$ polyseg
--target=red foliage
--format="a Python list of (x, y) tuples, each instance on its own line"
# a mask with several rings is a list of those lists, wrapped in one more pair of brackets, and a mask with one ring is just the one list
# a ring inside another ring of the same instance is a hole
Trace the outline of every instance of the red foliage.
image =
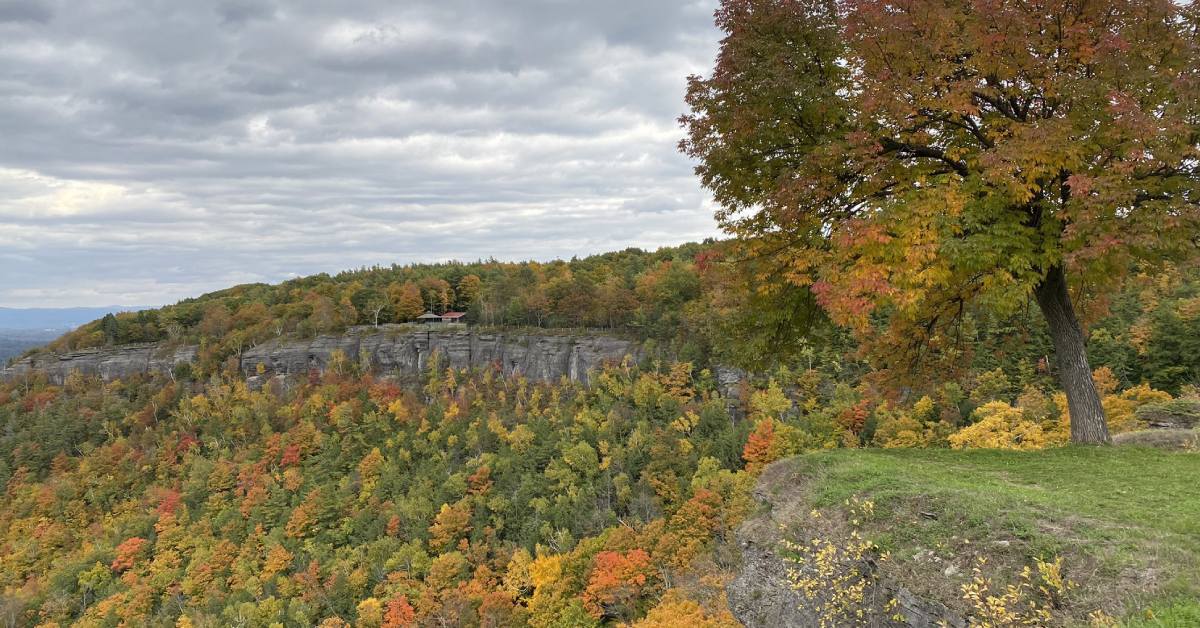
[(199, 446), (199, 440), (191, 434), (184, 433), (180, 436), (179, 441), (175, 448), (175, 452), (176, 456), (181, 456), (193, 448)]
[(869, 401), (863, 400), (853, 406), (845, 409), (840, 412), (837, 418), (837, 423), (844, 428), (857, 436), (861, 434), (869, 415)]
[(163, 493), (157, 508), (157, 513), (161, 516), (167, 516), (174, 515), (181, 501), (181, 494), (175, 490), (168, 490)]
[(289, 444), (284, 450), (280, 462), (280, 467), (288, 467), (296, 465), (300, 463), (301, 450), (299, 444), (293, 443)]
[(697, 253), (694, 258), (694, 262), (697, 268), (700, 273), (706, 273), (713, 264), (722, 260), (724, 256), (721, 252), (715, 249), (707, 249)]
[(112, 570), (118, 573), (122, 572), (132, 567), (147, 543), (146, 539), (139, 537), (131, 537), (120, 544), (116, 549), (116, 556), (110, 566)]
[(21, 407), (24, 412), (32, 412), (43, 409), (55, 400), (58, 395), (58, 390), (54, 388), (50, 388), (40, 391), (31, 393), (25, 396), (22, 402)]
[(403, 389), (397, 384), (393, 382), (381, 382), (374, 385), (370, 388), (370, 397), (375, 401), (378, 406), (385, 408), (393, 401), (401, 397), (403, 393)]

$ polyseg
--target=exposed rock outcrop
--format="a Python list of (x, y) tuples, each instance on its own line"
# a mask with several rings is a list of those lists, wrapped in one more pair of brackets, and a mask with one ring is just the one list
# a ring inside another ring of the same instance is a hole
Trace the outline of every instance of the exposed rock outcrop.
[(60, 354), (41, 353), (15, 361), (11, 366), (0, 370), (0, 379), (6, 380), (34, 371), (43, 371), (52, 382), (61, 383), (74, 371), (108, 380), (118, 379), (141, 373), (169, 373), (177, 364), (193, 362), (196, 357), (196, 346), (170, 347), (152, 343), (124, 345), (118, 347), (90, 349)]
[[(257, 377), (260, 363), (266, 375), (296, 375), (326, 368), (339, 350), (351, 361), (367, 361), (377, 372), (417, 375), (434, 355), (444, 364), (456, 368), (477, 368), (496, 367), (507, 373), (520, 373), (532, 379), (550, 381), (565, 377), (586, 383), (589, 372), (609, 362), (619, 362), (627, 356), (639, 360), (643, 351), (637, 342), (607, 336), (504, 333), (457, 328), (415, 329), (410, 326), (355, 327), (342, 334), (321, 336), (310, 339), (279, 339), (266, 342), (243, 352), (240, 359), (241, 370), (248, 377)], [(141, 373), (169, 373), (177, 364), (195, 361), (196, 347), (171, 347), (153, 344), (141, 344), (57, 354), (41, 354), (20, 360), (0, 372), (0, 379), (8, 379), (36, 370), (45, 372), (51, 381), (62, 383), (73, 370), (111, 380)]]
[[(753, 490), (754, 498), (764, 506), (762, 511), (742, 524), (735, 534), (742, 551), (743, 564), (738, 576), (727, 587), (729, 605), (736, 618), (750, 628), (804, 628), (822, 625), (821, 618), (813, 603), (791, 585), (787, 573), (796, 566), (780, 556), (783, 530), (798, 521), (804, 520), (808, 511), (802, 480), (789, 460), (783, 460), (766, 467)], [(965, 622), (940, 604), (919, 598), (906, 589), (879, 582), (865, 593), (866, 599), (896, 600), (895, 609), (872, 620), (863, 620), (874, 626), (907, 626), (915, 628), (932, 628), (942, 625), (958, 628), (966, 626)], [(901, 622), (892, 617), (903, 617)]]
[(506, 373), (519, 373), (532, 379), (550, 381), (565, 378), (586, 383), (589, 372), (607, 363), (616, 363), (629, 356), (636, 360), (641, 358), (641, 346), (636, 342), (612, 337), (593, 335), (515, 334), (454, 329), (414, 330), (410, 327), (355, 327), (344, 334), (322, 336), (309, 340), (278, 340), (264, 343), (244, 352), (241, 359), (242, 370), (249, 376), (256, 374), (261, 363), (266, 374), (299, 374), (326, 368), (337, 350), (353, 361), (367, 360), (374, 370), (409, 375), (419, 374), (435, 353), (442, 363), (452, 368), (476, 368), (497, 367)]

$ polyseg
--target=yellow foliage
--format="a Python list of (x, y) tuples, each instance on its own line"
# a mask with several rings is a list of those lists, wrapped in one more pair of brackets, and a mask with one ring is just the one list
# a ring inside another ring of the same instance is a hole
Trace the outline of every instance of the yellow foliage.
[(535, 438), (534, 432), (524, 424), (515, 427), (511, 432), (508, 439), (514, 451), (520, 454), (525, 453), (532, 444)]
[(541, 588), (551, 584), (558, 580), (561, 576), (563, 559), (561, 555), (540, 556), (529, 564), (528, 568), (529, 578), (535, 588)]
[(978, 448), (1029, 450), (1043, 448), (1049, 444), (1042, 425), (1028, 419), (1020, 409), (999, 401), (994, 401), (985, 404), (975, 411), (977, 422), (949, 436), (950, 445), (955, 449)]
[(357, 616), (356, 628), (377, 628), (382, 625), (384, 609), (383, 605), (377, 598), (370, 597), (360, 601), (356, 608)]
[(674, 420), (671, 425), (674, 430), (684, 434), (689, 434), (699, 423), (699, 416), (689, 409), (680, 417)]
[(772, 379), (769, 383), (768, 389), (756, 391), (752, 394), (749, 402), (751, 413), (760, 417), (780, 418), (784, 412), (791, 408), (792, 403), (783, 392), (778, 383)]
[[(1115, 393), (1115, 380), (1107, 381), (1111, 374), (1106, 367), (1094, 371), (1098, 392), (1102, 391), (1101, 403), (1104, 410), (1110, 433), (1115, 434), (1137, 430), (1143, 428), (1136, 420), (1136, 410), (1146, 404), (1172, 400), (1171, 394), (1155, 389), (1144, 383), (1127, 389), (1119, 393)], [(1047, 432), (1050, 441), (1055, 444), (1066, 443), (1069, 439), (1069, 410), (1065, 395), (1061, 392), (1053, 395), (1060, 414), (1056, 423)]]
[(471, 504), (464, 500), (460, 500), (453, 505), (443, 504), (429, 529), (430, 537), (428, 544), (433, 551), (446, 551), (456, 546), (460, 538), (464, 537), (470, 532)]
[(393, 415), (398, 422), (403, 423), (407, 422), (410, 416), (408, 408), (402, 399), (395, 399), (387, 407), (389, 413)]
[(681, 403), (685, 403), (690, 400), (693, 395), (691, 384), (691, 374), (693, 367), (692, 362), (680, 362), (672, 364), (669, 372), (660, 376), (668, 394)]
[(274, 545), (268, 553), (262, 570), (263, 580), (268, 580), (274, 575), (286, 569), (293, 559), (293, 555), (285, 548), (281, 545)]
[(633, 624), (631, 628), (734, 628), (740, 625), (727, 609), (720, 609), (710, 613), (698, 603), (690, 599), (680, 589), (670, 589), (663, 596), (658, 605), (649, 611), (645, 618)]
[(930, 447), (944, 445), (947, 437), (953, 430), (953, 425), (941, 419), (934, 401), (928, 396), (923, 396), (908, 410), (890, 410), (885, 408), (878, 411), (879, 420), (874, 433), (873, 440), (876, 445), (886, 448)]
[(293, 492), (299, 489), (303, 483), (303, 474), (298, 467), (290, 467), (283, 472), (283, 483), (286, 489)]
[(1141, 427), (1136, 420), (1135, 413), (1138, 408), (1149, 403), (1167, 401), (1172, 399), (1171, 394), (1161, 391), (1152, 389), (1148, 384), (1144, 383), (1128, 389), (1117, 395), (1109, 395), (1102, 398), (1102, 402), (1111, 433), (1119, 433), (1137, 430)]
[(1109, 367), (1105, 366), (1093, 370), (1093, 381), (1098, 394), (1103, 397), (1113, 393), (1119, 388), (1119, 381), (1115, 374)]
[[(859, 568), (866, 560), (873, 560), (880, 564), (889, 559), (873, 542), (860, 536), (857, 528), (873, 512), (874, 502), (860, 499), (845, 502), (850, 508), (850, 524), (853, 528), (847, 538), (831, 539), (814, 536), (808, 540), (793, 541), (785, 538), (781, 543), (788, 552), (786, 559), (796, 565), (786, 573), (791, 587), (801, 594), (816, 613), (821, 628), (859, 624), (864, 617), (875, 612), (874, 601), (867, 593), (877, 580), (877, 573)], [(820, 529), (821, 512), (814, 510), (809, 514), (813, 520), (809, 529)]]
[(525, 589), (533, 586), (530, 570), (533, 559), (529, 552), (523, 548), (518, 548), (513, 554), (507, 565), (504, 580), (504, 591), (515, 598)]
[(962, 596), (972, 609), (972, 625), (994, 628), (1054, 624), (1052, 609), (1058, 607), (1066, 594), (1074, 585), (1063, 577), (1061, 557), (1049, 562), (1036, 558), (1037, 578), (1028, 566), (1023, 569), (1017, 582), (1000, 588), (982, 571), (987, 559), (980, 558), (974, 569), (971, 581), (961, 585)]

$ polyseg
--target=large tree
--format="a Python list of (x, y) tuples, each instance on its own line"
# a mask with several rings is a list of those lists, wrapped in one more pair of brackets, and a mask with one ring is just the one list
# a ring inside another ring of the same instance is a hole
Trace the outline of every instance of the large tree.
[(1108, 442), (1109, 436), (1086, 356), (1086, 338), (1077, 305), (1103, 296), (1133, 266), (1195, 255), (1200, 221), (1200, 81), (1198, 11), (1196, 4), (1164, 0), (723, 0), (716, 23), (726, 33), (711, 77), (691, 77), (682, 150), (699, 160), (698, 173), (722, 207), (717, 218), (759, 258), (772, 257), (782, 265), (775, 277), (810, 288), (835, 321), (856, 328), (867, 342), (929, 349), (947, 341), (964, 312), (987, 310), (1004, 316), (1034, 301), (1044, 315), (1055, 351), (1057, 372), (1068, 399), (1073, 442)]

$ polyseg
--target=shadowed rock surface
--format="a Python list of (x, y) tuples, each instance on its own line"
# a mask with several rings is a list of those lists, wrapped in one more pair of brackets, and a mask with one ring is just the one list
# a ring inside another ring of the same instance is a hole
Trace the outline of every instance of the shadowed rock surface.
[[(633, 341), (598, 335), (565, 335), (481, 332), (461, 328), (415, 329), (409, 326), (354, 327), (343, 334), (319, 336), (311, 339), (280, 339), (269, 341), (244, 351), (240, 359), (240, 368), (247, 377), (257, 377), (260, 363), (266, 375), (292, 375), (324, 370), (339, 350), (351, 361), (366, 361), (378, 372), (415, 375), (428, 365), (431, 356), (436, 354), (443, 365), (456, 368), (498, 368), (507, 373), (519, 373), (532, 379), (550, 381), (565, 378), (586, 383), (589, 371), (611, 362), (621, 362), (627, 355), (637, 361), (642, 356), (641, 345)], [(139, 373), (169, 373), (177, 364), (193, 362), (196, 357), (196, 347), (168, 347), (152, 343), (80, 351), (62, 354), (41, 354), (20, 360), (0, 372), (0, 378), (11, 378), (35, 370), (44, 371), (51, 381), (62, 383), (73, 370), (111, 380)]]
[(44, 353), (21, 359), (0, 371), (0, 379), (9, 379), (35, 371), (43, 371), (52, 382), (61, 384), (74, 370), (86, 375), (94, 375), (106, 380), (120, 379), (137, 373), (169, 373), (177, 364), (194, 362), (197, 351), (195, 346), (169, 347), (157, 344), (132, 344), (108, 348), (89, 349), (60, 354)]

